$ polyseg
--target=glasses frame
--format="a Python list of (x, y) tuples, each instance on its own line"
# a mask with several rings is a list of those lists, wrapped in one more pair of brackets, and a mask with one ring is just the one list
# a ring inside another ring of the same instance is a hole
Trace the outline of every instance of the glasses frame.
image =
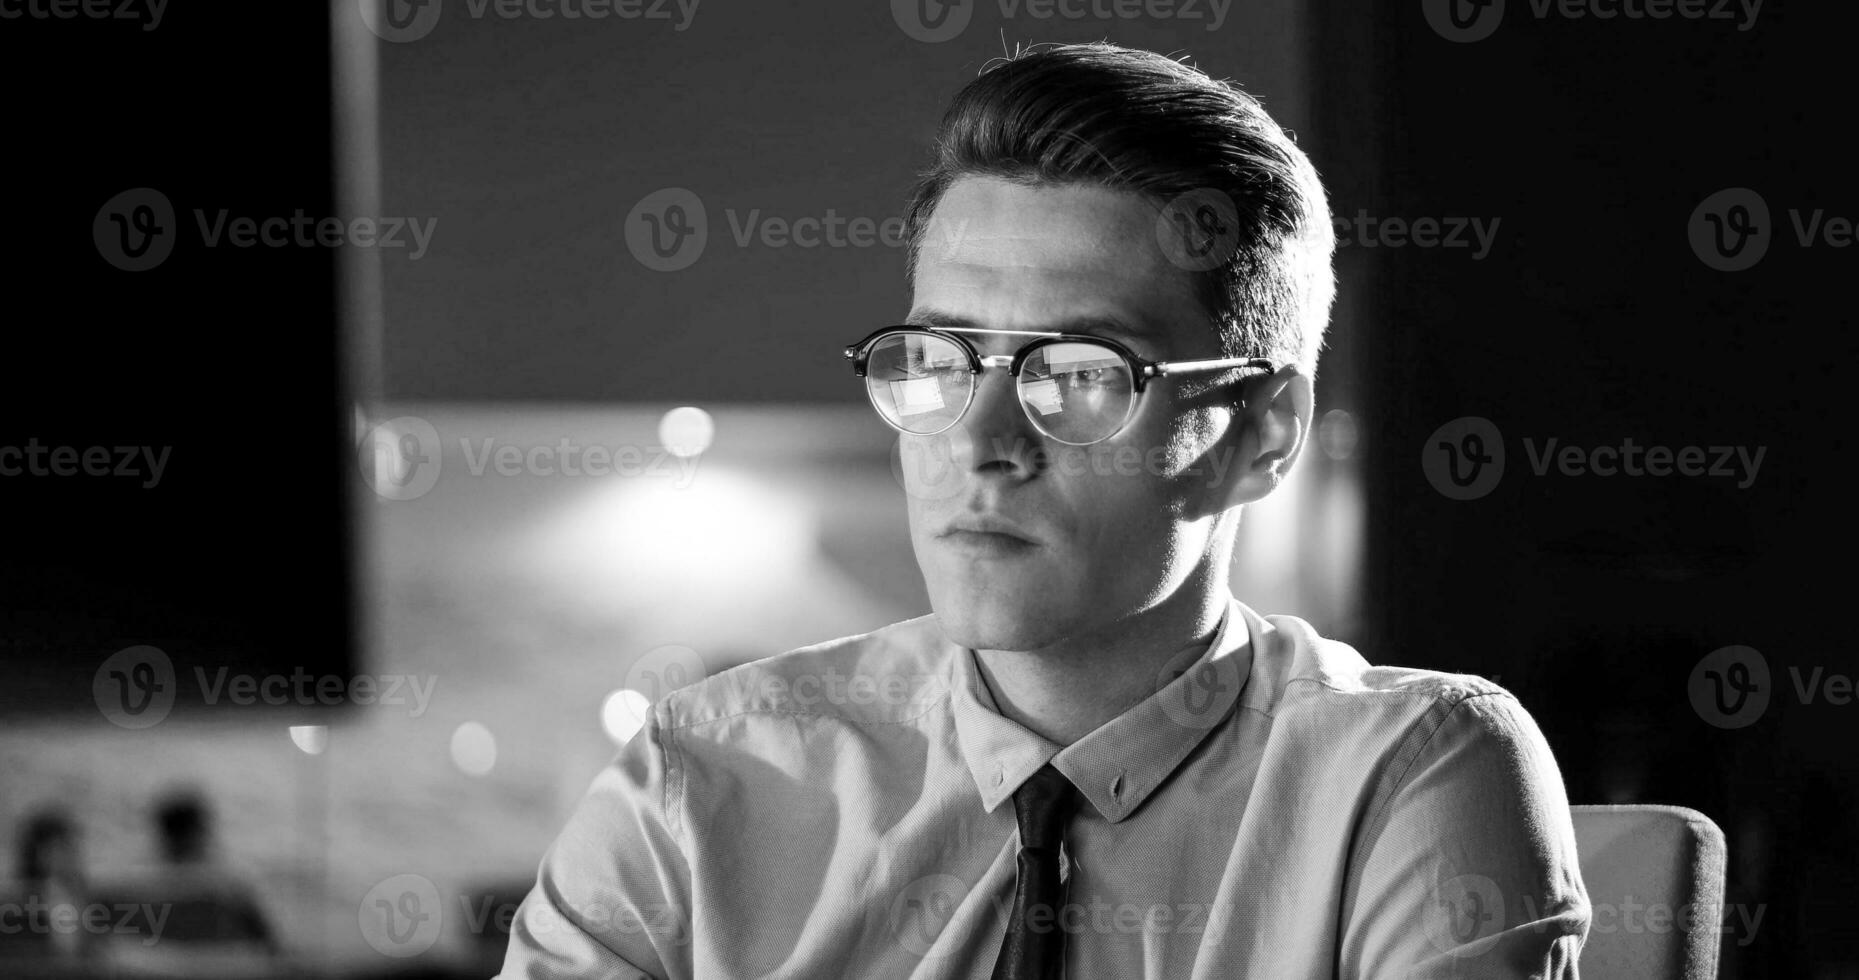
[[(1035, 428), (1052, 440), (1068, 445), (1091, 445), (1111, 439), (1124, 430), (1137, 411), (1147, 382), (1154, 378), (1182, 376), (1235, 369), (1275, 372), (1280, 365), (1267, 358), (1209, 358), (1173, 361), (1154, 361), (1143, 358), (1116, 340), (1087, 334), (964, 327), (933, 327), (918, 325), (897, 325), (881, 328), (843, 349), (845, 358), (852, 361), (856, 377), (866, 378), (870, 353), (877, 341), (894, 334), (925, 334), (949, 340), (965, 353), (972, 376), (963, 405), (943, 427), (930, 432), (913, 432), (892, 421), (878, 402), (869, 382), (865, 387), (870, 401), (886, 424), (909, 435), (934, 435), (947, 430), (965, 417), (974, 400), (980, 373), (987, 368), (1005, 368), (1015, 383), (1016, 400)], [(1029, 355), (1043, 347), (1066, 342), (1094, 344), (1109, 349), (1124, 359), (1132, 380), (1132, 395), (1124, 417), (1111, 432), (1091, 442), (1075, 443), (1053, 436), (1042, 427), (1021, 393), (1020, 376)], [(1037, 338), (1008, 355), (982, 355), (964, 334), (1029, 336)]]

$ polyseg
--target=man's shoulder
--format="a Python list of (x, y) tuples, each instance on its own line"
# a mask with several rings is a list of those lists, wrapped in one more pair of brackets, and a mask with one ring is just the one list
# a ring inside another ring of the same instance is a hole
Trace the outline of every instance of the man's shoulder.
[(667, 694), (654, 709), (662, 729), (695, 729), (725, 719), (751, 715), (788, 715), (813, 717), (859, 725), (905, 724), (918, 719), (946, 695), (949, 651), (934, 614), (891, 624), (868, 632), (831, 639), (730, 668)]
[(1258, 617), (1265, 627), (1256, 639), (1252, 669), (1255, 682), (1248, 685), (1244, 704), (1276, 718), (1292, 711), (1340, 718), (1399, 715), (1418, 716), (1437, 709), (1449, 709), (1471, 698), (1496, 698), (1515, 701), (1513, 695), (1493, 680), (1471, 674), (1452, 673), (1422, 668), (1372, 664), (1350, 644), (1321, 636), (1309, 623), (1295, 616), (1278, 615)]
[(1286, 756), (1306, 765), (1400, 765), (1431, 745), (1435, 751), (1506, 756), (1522, 751), (1547, 753), (1546, 743), (1532, 718), (1512, 693), (1485, 677), (1412, 667), (1374, 665), (1349, 644), (1323, 637), (1306, 622), (1293, 616), (1257, 617), (1252, 677), (1242, 695), (1244, 708), (1269, 718), (1268, 738), (1287, 746)]

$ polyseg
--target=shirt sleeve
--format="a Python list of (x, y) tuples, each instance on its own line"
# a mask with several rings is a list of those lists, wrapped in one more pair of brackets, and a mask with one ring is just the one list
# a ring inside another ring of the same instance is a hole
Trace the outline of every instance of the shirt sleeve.
[(598, 776), (543, 859), (536, 884), (515, 913), (506, 956), (497, 980), (685, 980), (690, 977), (690, 871), (673, 818), (672, 796), (678, 788), (669, 759), (675, 746), (655, 710), (647, 724)]
[(1589, 901), (1580, 874), (1570, 813), (1559, 769), (1536, 723), (1510, 694), (1492, 691), (1441, 704), (1421, 719), (1393, 760), (1380, 801), (1356, 841), (1343, 910), (1340, 978), (1578, 978), (1577, 960), (1590, 923)]

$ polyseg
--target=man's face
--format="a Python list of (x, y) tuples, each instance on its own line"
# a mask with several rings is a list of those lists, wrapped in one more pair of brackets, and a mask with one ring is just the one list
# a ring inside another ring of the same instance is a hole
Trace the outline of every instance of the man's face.
[[(1215, 525), (1244, 469), (1236, 388), (1187, 393), (1195, 380), (1153, 379), (1147, 384), (1129, 423), (1117, 436), (1092, 446), (1074, 447), (1048, 439), (1030, 424), (1005, 369), (985, 369), (968, 412), (953, 428), (934, 436), (902, 435), (901, 452), (913, 543), (938, 620), (952, 640), (975, 649), (1036, 650), (1146, 611), (1177, 590), (1202, 563), (1228, 559), (1216, 553)], [(1062, 331), (1110, 337), (1150, 360), (1220, 357), (1216, 335), (1185, 271), (1171, 264), (1157, 243), (1157, 206), (1136, 193), (1084, 185), (1025, 185), (989, 177), (965, 177), (951, 184), (928, 222), (919, 254), (910, 323), (1006, 330)], [(1033, 337), (966, 334), (983, 354), (1010, 354)], [(951, 530), (991, 518), (1017, 529), (1013, 535)]]

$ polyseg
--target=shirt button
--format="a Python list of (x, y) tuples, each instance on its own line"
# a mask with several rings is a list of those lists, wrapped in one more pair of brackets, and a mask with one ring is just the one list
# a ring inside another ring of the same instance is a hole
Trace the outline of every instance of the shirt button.
[(1004, 766), (997, 766), (994, 782), (996, 786), (1004, 784), (1005, 773)]

